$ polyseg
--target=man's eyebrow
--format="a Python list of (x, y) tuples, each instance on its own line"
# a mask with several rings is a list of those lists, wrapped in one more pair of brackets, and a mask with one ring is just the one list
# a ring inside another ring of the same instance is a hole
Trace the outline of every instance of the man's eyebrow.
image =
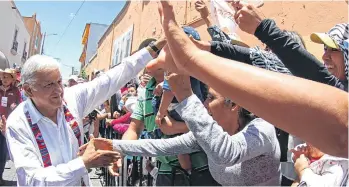
[(52, 81), (42, 80), (44, 81), (40, 81), (43, 83), (48, 83)]
[[(50, 83), (55, 81), (49, 80), (42, 80), (43, 83)], [(62, 78), (60, 78), (56, 81), (62, 81)]]

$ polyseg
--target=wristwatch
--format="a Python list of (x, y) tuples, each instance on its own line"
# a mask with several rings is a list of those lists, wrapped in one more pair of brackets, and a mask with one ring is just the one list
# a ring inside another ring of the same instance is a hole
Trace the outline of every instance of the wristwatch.
[(160, 50), (155, 46), (155, 42), (154, 41), (152, 42), (148, 45), (154, 52), (158, 54)]

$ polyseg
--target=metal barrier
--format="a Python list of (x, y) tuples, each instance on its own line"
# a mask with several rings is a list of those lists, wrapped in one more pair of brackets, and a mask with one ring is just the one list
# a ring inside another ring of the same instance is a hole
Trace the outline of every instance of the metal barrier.
[[(101, 182), (103, 186), (153, 186), (153, 179), (149, 173), (145, 169), (144, 171), (145, 165), (147, 160), (143, 157), (133, 157), (133, 160), (124, 159), (122, 168), (118, 170), (120, 175), (119, 177), (115, 177), (109, 174), (107, 166), (102, 168), (101, 167), (102, 173), (100, 176)], [(100, 120), (100, 134), (103, 138), (110, 139), (121, 139), (123, 136), (114, 131), (112, 127), (106, 126), (105, 120)], [(132, 163), (133, 167), (132, 168), (132, 173), (129, 173), (129, 167)]]

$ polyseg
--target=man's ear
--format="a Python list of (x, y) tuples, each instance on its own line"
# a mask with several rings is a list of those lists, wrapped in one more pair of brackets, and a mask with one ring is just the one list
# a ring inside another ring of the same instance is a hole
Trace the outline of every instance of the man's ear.
[(31, 98), (33, 96), (32, 92), (32, 88), (29, 88), (31, 87), (27, 84), (23, 84), (23, 90), (24, 90), (26, 95)]

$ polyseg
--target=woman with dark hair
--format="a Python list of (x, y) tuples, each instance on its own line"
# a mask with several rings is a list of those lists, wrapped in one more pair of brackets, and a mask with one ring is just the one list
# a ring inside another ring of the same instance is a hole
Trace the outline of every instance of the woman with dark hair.
[(193, 94), (189, 97), (184, 96), (186, 92), (179, 86), (174, 86), (170, 83), (171, 88), (177, 96), (183, 94), (182, 98), (187, 98), (183, 101), (182, 99), (177, 98), (180, 103), (176, 109), (188, 126), (191, 132), (169, 139), (151, 139), (132, 141), (134, 140), (114, 140), (113, 145), (115, 150), (122, 152), (126, 155), (141, 156), (158, 156), (185, 154), (203, 150), (207, 154), (209, 167), (211, 173), (213, 177), (219, 184), (231, 186), (264, 185), (280, 186), (280, 150), (274, 126), (237, 105), (230, 100), (224, 97), (211, 88), (204, 104)]

